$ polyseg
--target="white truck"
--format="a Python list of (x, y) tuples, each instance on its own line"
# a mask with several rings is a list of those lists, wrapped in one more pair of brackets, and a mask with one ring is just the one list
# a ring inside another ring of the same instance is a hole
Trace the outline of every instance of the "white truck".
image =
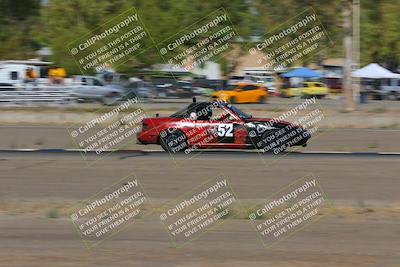
[(25, 88), (30, 86), (23, 81), (26, 79), (26, 70), (31, 67), (38, 76), (36, 83), (39, 87), (47, 84), (47, 80), (45, 77), (47, 74), (48, 67), (53, 63), (51, 62), (42, 61), (36, 60), (7, 60), (5, 61), (0, 61), (0, 90), (16, 90)]
[(73, 96), (77, 98), (81, 102), (93, 101), (100, 102), (106, 105), (112, 105), (116, 103), (125, 95), (126, 91), (122, 86), (111, 84), (106, 84), (103, 80), (99, 78), (94, 76), (78, 75), (73, 77), (73, 84), (72, 91)]

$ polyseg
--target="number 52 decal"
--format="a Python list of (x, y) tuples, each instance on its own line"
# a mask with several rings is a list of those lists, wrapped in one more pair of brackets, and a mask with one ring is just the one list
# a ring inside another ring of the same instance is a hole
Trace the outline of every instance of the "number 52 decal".
[(217, 135), (221, 137), (233, 137), (233, 124), (219, 124), (217, 127)]

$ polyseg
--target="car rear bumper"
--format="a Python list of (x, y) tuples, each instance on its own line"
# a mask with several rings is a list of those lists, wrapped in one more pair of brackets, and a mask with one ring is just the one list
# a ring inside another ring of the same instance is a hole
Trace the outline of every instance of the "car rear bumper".
[(137, 142), (135, 143), (140, 144), (157, 144), (158, 142), (158, 136), (155, 132), (151, 131), (140, 131), (142, 132), (138, 132), (136, 136)]

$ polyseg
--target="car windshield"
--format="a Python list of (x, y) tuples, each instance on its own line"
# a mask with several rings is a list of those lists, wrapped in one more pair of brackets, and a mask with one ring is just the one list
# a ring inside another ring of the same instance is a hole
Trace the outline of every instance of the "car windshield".
[(231, 85), (227, 85), (224, 89), (224, 90), (229, 91), (231, 91), (239, 87), (238, 86), (238, 85), (233, 84)]
[(189, 107), (186, 107), (182, 109), (177, 112), (172, 114), (171, 116), (170, 114), (170, 117), (175, 118), (183, 118), (187, 112), (188, 108)]
[(269, 77), (264, 77), (266, 78), (258, 78), (259, 81), (266, 82), (273, 82), (273, 79)]
[(175, 118), (183, 118), (189, 114), (194, 111), (195, 112), (197, 107), (199, 106), (199, 103), (193, 103), (188, 106), (171, 115), (170, 116), (170, 117)]
[[(191, 112), (196, 111), (196, 109), (203, 106), (203, 105), (207, 105), (207, 103), (206, 104), (202, 103), (194, 103), (186, 107), (171, 115), (169, 116), (172, 118), (185, 118)], [(233, 106), (230, 104), (222, 104), (224, 105), (234, 113), (243, 119), (247, 119), (252, 118), (252, 115), (250, 115)], [(209, 102), (208, 105), (211, 104)]]
[(252, 115), (250, 115), (242, 111), (234, 106), (230, 105), (232, 104), (227, 104), (226, 106), (241, 118), (243, 119), (247, 119), (252, 118)]

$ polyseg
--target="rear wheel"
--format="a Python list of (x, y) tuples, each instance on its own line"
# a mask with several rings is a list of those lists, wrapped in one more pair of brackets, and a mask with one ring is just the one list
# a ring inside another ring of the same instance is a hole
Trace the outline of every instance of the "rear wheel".
[(390, 100), (397, 100), (398, 98), (398, 96), (396, 92), (390, 92), (387, 97), (389, 101)]
[(104, 105), (114, 105), (119, 99), (119, 94), (115, 92), (113, 92), (103, 97), (102, 101)]
[(235, 97), (231, 97), (229, 101), (230, 103), (234, 104), (238, 103), (236, 101), (236, 98)]
[(171, 153), (184, 152), (188, 146), (187, 142), (187, 138), (186, 135), (179, 130), (175, 129), (167, 129), (169, 130), (165, 130), (160, 133), (160, 143), (163, 149)]

